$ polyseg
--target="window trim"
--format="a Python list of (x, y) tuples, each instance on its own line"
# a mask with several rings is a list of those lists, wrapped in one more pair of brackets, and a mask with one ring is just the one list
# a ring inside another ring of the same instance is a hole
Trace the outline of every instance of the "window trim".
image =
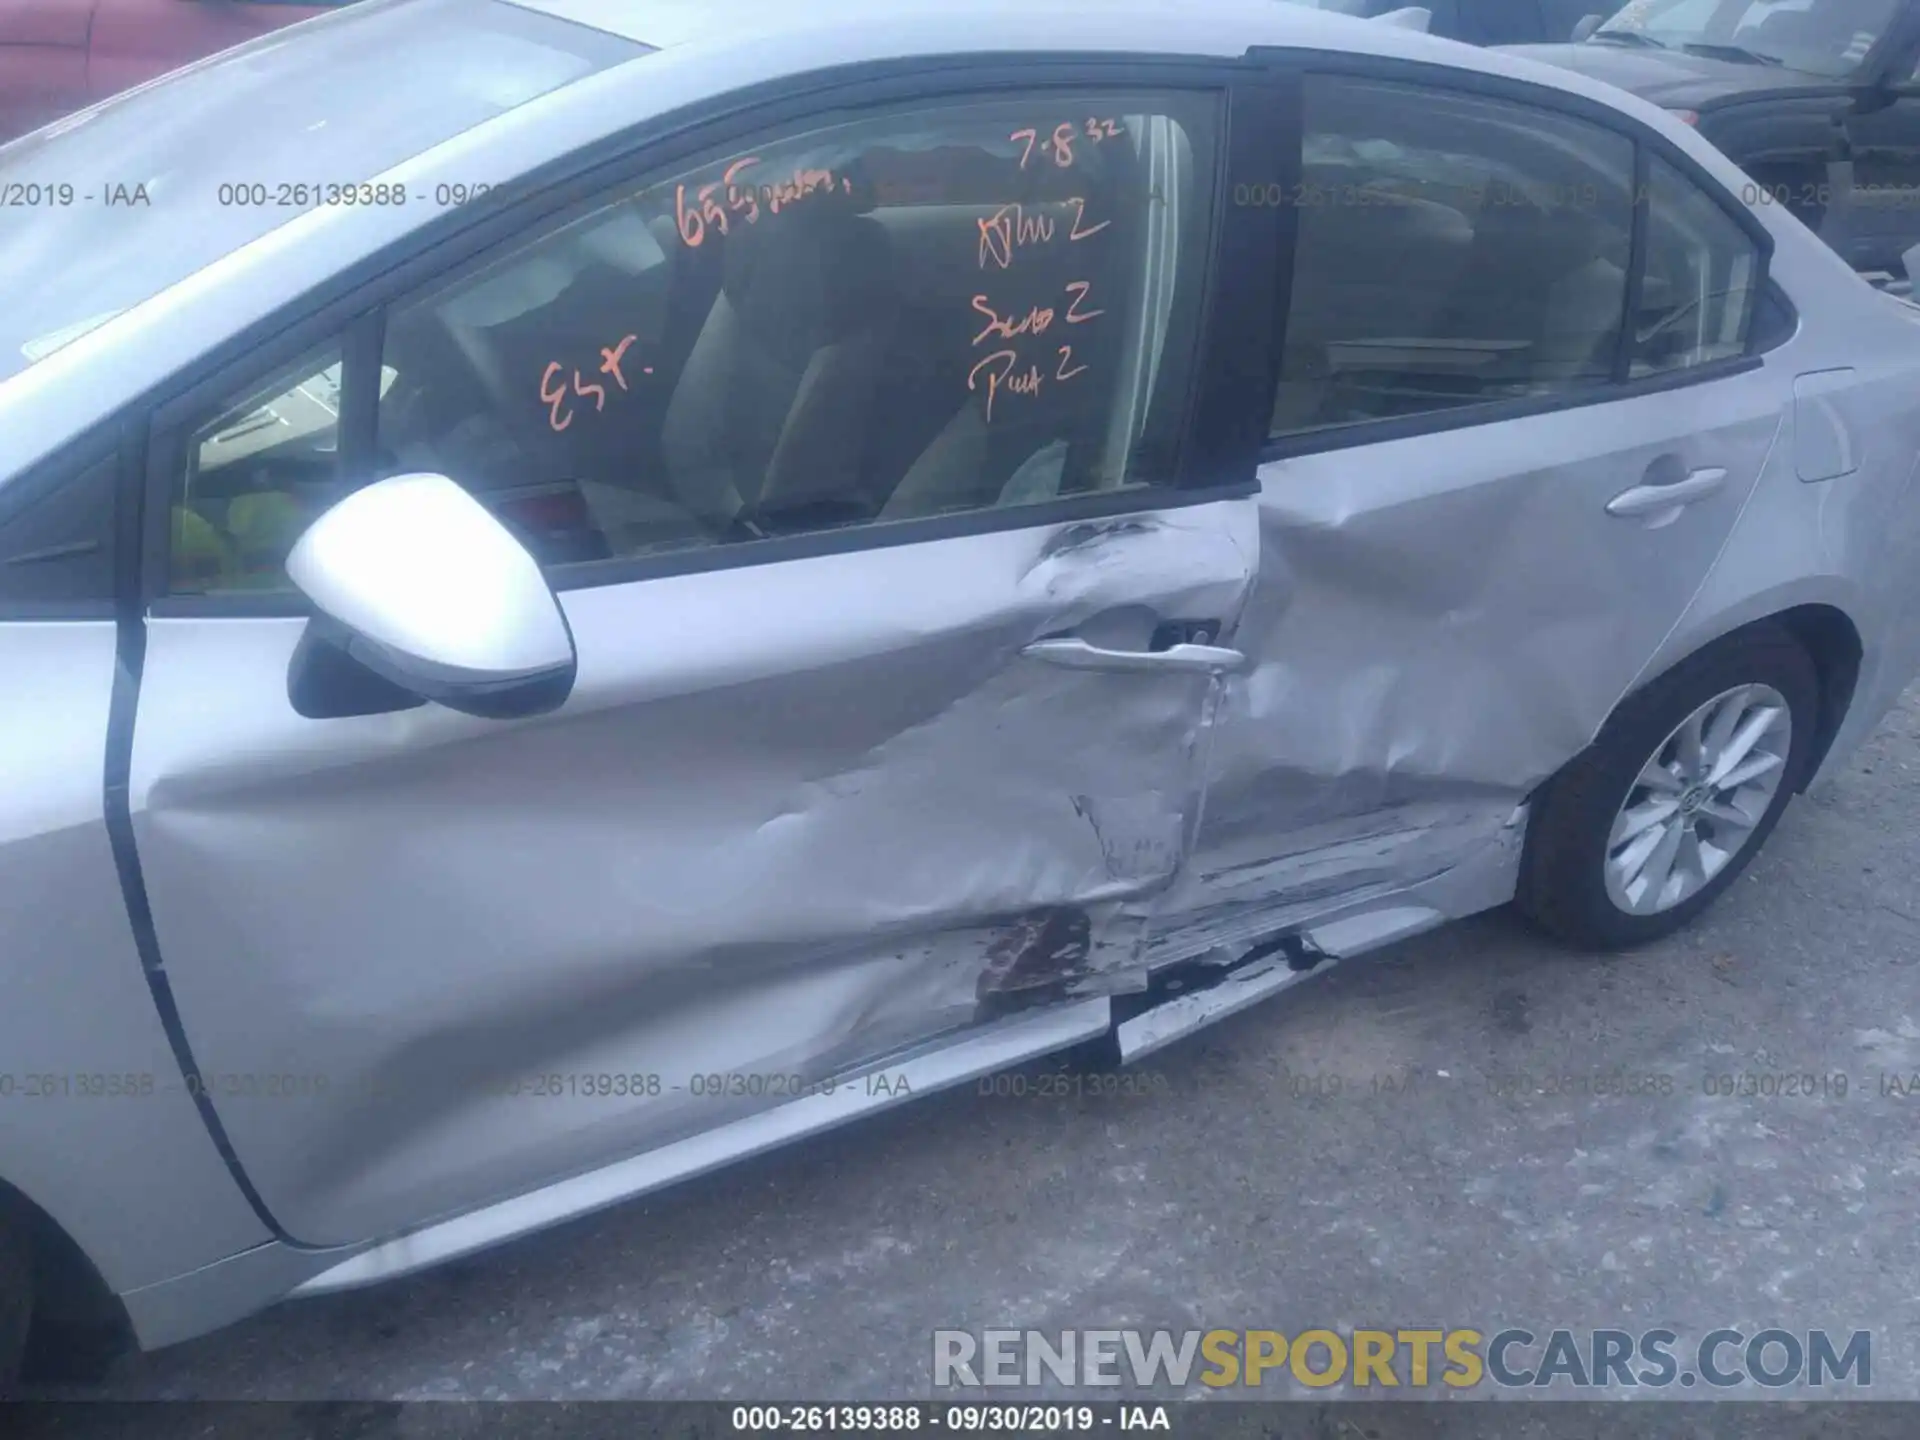
[[(1779, 321), (1772, 335), (1761, 332), (1756, 322), (1755, 333), (1750, 336), (1750, 350), (1753, 357), (1763, 356), (1794, 338), (1800, 327), (1802, 319), (1801, 314), (1791, 297), (1775, 278), (1769, 275), (1759, 293), (1762, 300), (1771, 303), (1778, 311)], [(1756, 321), (1759, 313), (1756, 306)]]
[[(556, 567), (548, 575), (557, 592), (997, 531), (1029, 528), (1256, 495), (1257, 446), (1213, 434), (1200, 422), (1223, 407), (1218, 396), (1266, 339), (1265, 321), (1233, 325), (1242, 310), (1214, 302), (1241, 282), (1269, 285), (1270, 245), (1248, 243), (1227, 202), (1229, 167), (1252, 142), (1271, 143), (1236, 121), (1237, 98), (1251, 71), (1241, 62), (1158, 56), (1042, 56), (852, 67), (813, 73), (737, 94), (616, 135), (499, 190), (468, 215), (456, 210), (395, 247), (348, 268), (300, 301), (234, 337), (151, 399), (153, 436), (145, 460), (146, 511), (142, 595), (150, 615), (303, 616), (312, 608), (296, 590), (169, 596), (170, 538), (167, 518), (179, 449), (200, 411), (336, 335), (346, 355), (341, 422), (343, 470), (367, 463), (377, 422), (377, 381), (355, 373), (378, 348), (387, 307), (526, 242), (530, 235), (695, 159), (780, 126), (830, 116), (847, 118), (901, 104), (995, 99), (1008, 92), (1116, 90), (1179, 92), (1213, 105), (1217, 130), (1213, 206), (1199, 289), (1195, 361), (1180, 416), (1173, 482), (1029, 505), (827, 530), (788, 537)], [(1248, 438), (1268, 423), (1264, 408), (1244, 423)]]
[[(1757, 265), (1753, 287), (1755, 298), (1768, 289), (1786, 298), (1770, 274), (1776, 244), (1770, 231), (1709, 172), (1669, 138), (1603, 102), (1527, 81), (1386, 57), (1361, 57), (1342, 52), (1261, 50), (1251, 51), (1279, 73), (1292, 74), (1301, 86), (1300, 109), (1283, 139), (1290, 153), (1300, 153), (1304, 140), (1304, 85), (1307, 75), (1319, 75), (1415, 86), (1548, 111), (1609, 130), (1632, 143), (1635, 194), (1644, 196), (1649, 156), (1657, 155), (1724, 212), (1755, 247)], [(1269, 437), (1259, 453), (1262, 463), (1604, 404), (1728, 378), (1759, 368), (1770, 345), (1759, 345), (1750, 320), (1745, 354), (1637, 379), (1615, 378), (1548, 395), (1493, 400), (1403, 417), (1392, 417)], [(1646, 204), (1635, 204), (1627, 283), (1627, 300), (1638, 296), (1646, 262)], [(1283, 221), (1286, 249), (1276, 253), (1276, 266), (1284, 264), (1276, 345), (1284, 340), (1285, 311), (1290, 302), (1297, 219)], [(1631, 310), (1623, 312), (1623, 339), (1615, 370), (1631, 349)]]
[(1646, 263), (1650, 230), (1652, 160), (1647, 147), (1636, 143), (1633, 150), (1631, 208), (1629, 232), (1629, 257), (1620, 327), (1609, 383), (1616, 386), (1631, 383), (1633, 358), (1639, 342), (1635, 319), (1640, 313), (1644, 299)]

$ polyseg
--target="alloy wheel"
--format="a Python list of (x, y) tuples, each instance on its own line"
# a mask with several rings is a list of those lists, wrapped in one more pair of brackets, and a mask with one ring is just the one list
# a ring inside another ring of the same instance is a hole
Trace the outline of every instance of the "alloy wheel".
[(1656, 914), (1683, 903), (1705, 886), (1746, 847), (1773, 803), (1791, 755), (1792, 715), (1786, 699), (1769, 685), (1753, 684), (1729, 689), (1698, 708), (1675, 728), (1642, 766), (1614, 819), (1604, 863), (1606, 892), (1616, 907), (1632, 915)]

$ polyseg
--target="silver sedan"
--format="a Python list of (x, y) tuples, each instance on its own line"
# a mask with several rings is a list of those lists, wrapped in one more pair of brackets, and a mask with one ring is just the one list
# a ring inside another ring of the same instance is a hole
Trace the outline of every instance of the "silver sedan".
[(1840, 764), (1920, 665), (1920, 309), (1874, 291), (1781, 210), (1742, 207), (1740, 173), (1675, 118), (1595, 81), (1403, 29), (1257, 0), (1167, 10), (1152, 0), (805, 6), (761, 0), (370, 0), (191, 67), (0, 150), (0, 1371), (71, 1329), (124, 1324), (148, 1347), (200, 1334), (282, 1297), (355, 1287), (461, 1255), (1031, 1057), (1097, 1041), (1123, 1064), (1349, 956), (1507, 901), (1579, 950), (1635, 946), (1685, 924), (1743, 872), (1796, 792)]

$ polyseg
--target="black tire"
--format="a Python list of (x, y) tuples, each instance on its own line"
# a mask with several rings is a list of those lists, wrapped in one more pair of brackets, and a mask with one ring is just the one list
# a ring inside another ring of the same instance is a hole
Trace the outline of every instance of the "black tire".
[[(1761, 850), (1791, 798), (1803, 783), (1819, 723), (1821, 689), (1814, 665), (1799, 641), (1777, 625), (1759, 624), (1736, 632), (1689, 658), (1624, 701), (1590, 746), (1541, 787), (1534, 796), (1516, 898), (1521, 913), (1553, 937), (1582, 950), (1615, 951), (1648, 944), (1678, 930), (1713, 903)], [(1634, 915), (1618, 907), (1608, 895), (1603, 867), (1614, 819), (1646, 761), (1684, 719), (1716, 696), (1743, 684), (1768, 684), (1788, 701), (1792, 730), (1783, 779), (1747, 844), (1700, 890), (1670, 910)]]
[(33, 1310), (34, 1257), (25, 1220), (0, 1195), (0, 1400), (11, 1398), (15, 1392), (24, 1358)]

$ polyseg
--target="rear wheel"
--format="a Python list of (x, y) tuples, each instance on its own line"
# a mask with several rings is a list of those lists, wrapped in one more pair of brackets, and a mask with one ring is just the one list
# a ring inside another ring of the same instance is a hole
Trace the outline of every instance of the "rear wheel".
[(1686, 661), (1623, 703), (1589, 748), (1541, 788), (1534, 800), (1517, 899), (1520, 910), (1555, 937), (1585, 948), (1613, 950), (1649, 943), (1677, 930), (1710, 905), (1758, 853), (1802, 779), (1811, 754), (1819, 708), (1819, 682), (1812, 662), (1798, 642), (1784, 630), (1766, 624), (1738, 632)]

